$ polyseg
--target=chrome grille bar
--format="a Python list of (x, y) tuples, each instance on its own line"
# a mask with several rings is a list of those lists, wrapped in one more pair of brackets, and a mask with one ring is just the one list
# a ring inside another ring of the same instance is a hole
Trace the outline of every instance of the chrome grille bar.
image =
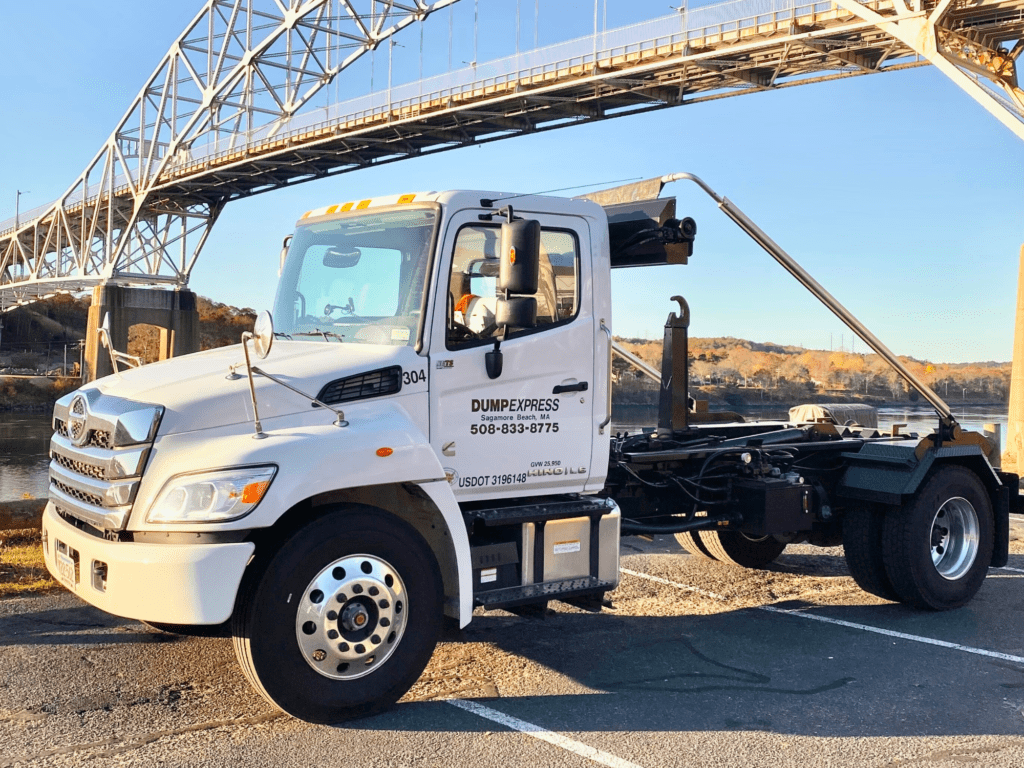
[(56, 402), (53, 421), (54, 431), (50, 445), (50, 498), (60, 511), (105, 531), (123, 530), (127, 523), (163, 411), (162, 407), (105, 395), (94, 388), (71, 393)]

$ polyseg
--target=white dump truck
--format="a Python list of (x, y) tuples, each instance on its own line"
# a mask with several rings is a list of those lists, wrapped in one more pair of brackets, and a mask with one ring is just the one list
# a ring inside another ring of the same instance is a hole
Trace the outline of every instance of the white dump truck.
[[(242, 343), (103, 377), (62, 398), (55, 406), (49, 501), (42, 526), (46, 562), (53, 575), (82, 599), (110, 613), (186, 634), (228, 622), (239, 661), (251, 684), (282, 710), (312, 722), (334, 722), (390, 706), (416, 681), (431, 655), (446, 617), (465, 627), (477, 607), (515, 609), (556, 600), (593, 603), (618, 585), (620, 534), (674, 534), (692, 554), (752, 568), (767, 566), (792, 541), (832, 547), (842, 542), (853, 578), (870, 593), (928, 609), (956, 608), (973, 598), (990, 568), (1007, 562), (1009, 515), (1017, 505), (1017, 476), (993, 470), (992, 447), (982, 436), (962, 430), (946, 405), (737, 208), (690, 174), (677, 174), (576, 199), (479, 191), (434, 192), (348, 202), (307, 212), (286, 244), (273, 314), (264, 313)], [(922, 437), (824, 418), (800, 422), (751, 422), (697, 412), (687, 390), (687, 303), (672, 296), (661, 371), (632, 360), (661, 384), (658, 422), (629, 435), (611, 432), (612, 356), (623, 353), (612, 337), (611, 269), (687, 263), (697, 226), (675, 215), (675, 199), (658, 197), (666, 181), (695, 181), (741, 227), (902, 373), (937, 408), (937, 429)]]

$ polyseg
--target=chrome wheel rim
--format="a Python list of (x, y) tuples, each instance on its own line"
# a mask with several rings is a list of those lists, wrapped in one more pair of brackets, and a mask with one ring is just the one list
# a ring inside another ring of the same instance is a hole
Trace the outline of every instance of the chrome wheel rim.
[(341, 680), (355, 679), (371, 673), (384, 663), (394, 653), (404, 633), (409, 609), (407, 593), (403, 582), (397, 571), (386, 561), (370, 555), (356, 554), (334, 561), (321, 570), (306, 588), (299, 600), (295, 624), (295, 632), (300, 652), (310, 667), (325, 677)]
[(931, 526), (931, 554), (933, 564), (940, 576), (951, 581), (962, 578), (969, 570), (976, 560), (980, 543), (978, 514), (972, 504), (962, 497), (953, 497), (944, 502), (937, 511)]

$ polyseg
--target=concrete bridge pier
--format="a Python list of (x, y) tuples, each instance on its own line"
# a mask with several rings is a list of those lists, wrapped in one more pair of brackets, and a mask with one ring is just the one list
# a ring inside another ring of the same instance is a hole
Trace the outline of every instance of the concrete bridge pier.
[(199, 351), (199, 317), (195, 293), (186, 289), (167, 290), (135, 288), (106, 282), (94, 288), (88, 319), (84, 365), (84, 381), (90, 381), (114, 373), (109, 352), (101, 345), (98, 331), (109, 314), (110, 340), (118, 352), (128, 352), (129, 327), (140, 323), (160, 327), (159, 360)]
[(1002, 470), (1021, 474), (1024, 470), (1024, 244), (1021, 248), (1015, 323), (1015, 328), (1006, 443), (1006, 449), (1002, 458)]

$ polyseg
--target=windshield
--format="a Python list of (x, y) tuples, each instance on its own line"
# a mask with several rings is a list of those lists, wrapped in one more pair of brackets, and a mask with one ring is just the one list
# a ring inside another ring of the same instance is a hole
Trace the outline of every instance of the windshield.
[(435, 209), (403, 209), (380, 212), (363, 212), (342, 218), (299, 226), (291, 242), (279, 285), (274, 310), (275, 327), (282, 335), (313, 341), (415, 346), (416, 342), (430, 253), (437, 217)]

